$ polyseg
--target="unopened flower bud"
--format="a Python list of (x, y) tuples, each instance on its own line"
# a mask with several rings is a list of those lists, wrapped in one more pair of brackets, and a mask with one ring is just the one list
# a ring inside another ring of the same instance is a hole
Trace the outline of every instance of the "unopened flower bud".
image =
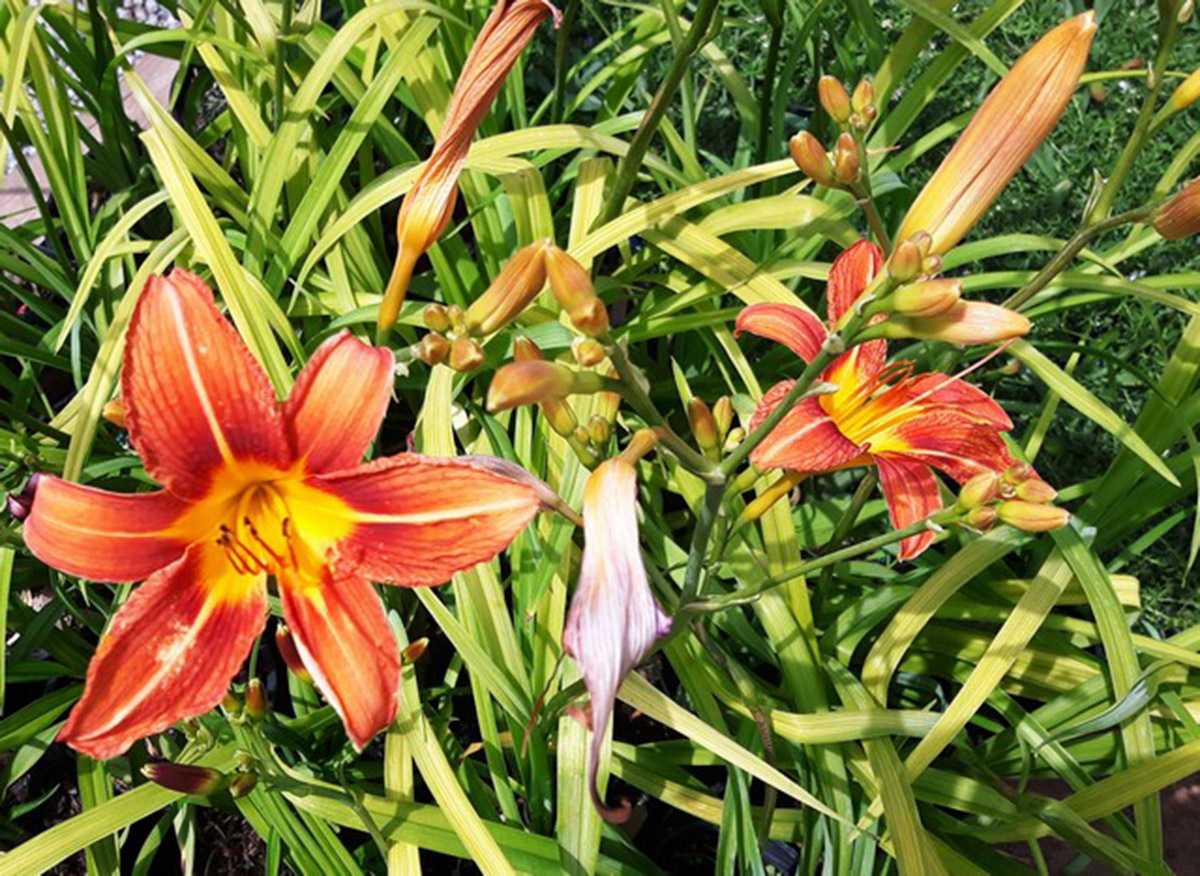
[(242, 703), (232, 691), (227, 691), (222, 698), (221, 702), (221, 706), (228, 714), (235, 715), (241, 711)]
[(547, 277), (553, 294), (578, 330), (594, 337), (602, 335), (608, 331), (609, 324), (607, 312), (597, 294), (588, 272), (575, 258), (557, 246), (551, 245), (546, 249), (545, 260)]
[(1200, 98), (1200, 67), (1179, 84), (1166, 103), (1159, 115), (1172, 115), (1188, 108)]
[(953, 279), (936, 279), (913, 283), (900, 287), (893, 295), (891, 305), (894, 312), (908, 316), (921, 317), (932, 317), (947, 311), (959, 302), (961, 295), (961, 281)]
[(913, 239), (908, 239), (897, 244), (887, 264), (888, 273), (898, 283), (908, 283), (920, 276), (923, 258), (917, 243)]
[(401, 654), (402, 663), (407, 664), (413, 664), (424, 655), (428, 647), (429, 641), (427, 637), (422, 637), (414, 641), (404, 648)]
[(572, 345), (572, 353), (577, 363), (584, 367), (593, 367), (601, 363), (607, 355), (604, 345), (591, 338), (576, 338)]
[(1021, 362), (1014, 358), (1006, 361), (996, 370), (1001, 374), (1007, 376), (1015, 376), (1021, 371)]
[(872, 80), (868, 77), (864, 77), (859, 81), (854, 90), (851, 99), (851, 106), (854, 112), (862, 114), (866, 113), (868, 108), (873, 109), (874, 97), (874, 92)]
[(577, 425), (572, 432), (572, 438), (581, 445), (587, 445), (590, 440), (590, 432), (584, 425)]
[(734, 450), (745, 438), (745, 430), (741, 427), (734, 427), (727, 434), (723, 449), (727, 452)]
[(554, 431), (564, 437), (572, 436), (577, 425), (577, 420), (573, 410), (568, 402), (562, 399), (543, 400), (539, 406), (541, 411)]
[(260, 720), (268, 714), (269, 706), (262, 683), (259, 679), (253, 678), (247, 683), (245, 695), (244, 714), (254, 720)]
[(998, 515), (996, 509), (991, 506), (983, 506), (971, 509), (965, 517), (964, 521), (967, 525), (979, 530), (985, 530), (991, 527), (997, 519)]
[(828, 186), (835, 182), (833, 165), (822, 144), (809, 131), (801, 131), (791, 138), (789, 145), (790, 154), (799, 169), (817, 183)]
[(113, 424), (122, 429), (127, 429), (126, 410), (122, 400), (118, 398), (109, 401), (103, 406), (102, 413), (103, 418)]
[(1057, 491), (1044, 481), (1036, 477), (1032, 477), (1017, 484), (1015, 488), (1016, 497), (1021, 500), (1037, 503), (1046, 504), (1054, 501), (1057, 496)]
[(531, 338), (525, 335), (517, 336), (513, 341), (513, 358), (518, 361), (540, 361), (544, 360), (541, 350)]
[(425, 307), (422, 313), (423, 322), (426, 327), (432, 331), (437, 332), (446, 332), (450, 327), (450, 321), (446, 306), (436, 303), (432, 303)]
[(1006, 468), (1003, 473), (1004, 479), (1008, 482), (1015, 485), (1037, 476), (1036, 471), (1029, 463), (1016, 462)]
[(829, 116), (840, 125), (844, 125), (849, 122), (852, 109), (850, 97), (843, 83), (835, 77), (828, 75), (822, 75), (818, 82), (818, 96), (822, 107)]
[(1065, 509), (1055, 506), (1019, 500), (1009, 500), (998, 506), (998, 517), (1001, 522), (1028, 532), (1043, 532), (1063, 527), (1069, 522), (1070, 514)]
[(446, 308), (447, 319), (449, 320), (450, 330), (456, 333), (462, 333), (466, 331), (465, 317), (465, 313), (460, 305), (451, 305)]
[(598, 415), (594, 415), (588, 422), (588, 434), (591, 442), (599, 448), (604, 447), (609, 442), (611, 435), (611, 424), (607, 419)]
[(731, 400), (729, 396), (721, 396), (713, 406), (713, 415), (716, 425), (719, 438), (722, 442), (728, 433), (733, 421), (734, 412)]
[(449, 366), (454, 370), (460, 372), (470, 372), (480, 367), (485, 362), (485, 354), (480, 344), (472, 338), (466, 337), (459, 337), (451, 344), (449, 355)]
[(999, 496), (998, 490), (1001, 478), (999, 473), (992, 471), (980, 473), (967, 481), (960, 490), (958, 504), (961, 508), (970, 510), (985, 506)]
[(933, 241), (932, 235), (928, 232), (923, 230), (918, 230), (911, 235), (908, 239), (917, 247), (922, 259), (930, 255)]
[(32, 510), (38, 484), (43, 475), (36, 473), (30, 477), (23, 490), (18, 493), (12, 493), (8, 495), (6, 505), (8, 512), (13, 519), (19, 522), (23, 521), (28, 517)]
[(451, 344), (445, 337), (436, 332), (430, 332), (424, 336), (416, 346), (415, 351), (415, 357), (427, 365), (432, 366), (439, 364), (446, 360), (450, 352)]
[(241, 798), (250, 794), (254, 789), (258, 783), (258, 777), (256, 773), (248, 772), (238, 773), (231, 781), (229, 788), (231, 796), (235, 798)]
[(1154, 228), (1166, 240), (1177, 240), (1200, 233), (1200, 177), (1188, 183), (1176, 196), (1155, 211), (1152, 220)]
[(487, 406), (489, 411), (496, 412), (527, 404), (565, 399), (567, 395), (574, 393), (591, 393), (603, 390), (607, 380), (594, 372), (574, 371), (558, 363), (532, 360), (512, 362), (499, 369), (494, 376), (488, 391)]
[(497, 275), (484, 294), (469, 307), (465, 315), (466, 330), (473, 334), (489, 335), (504, 327), (521, 313), (541, 290), (546, 281), (545, 242), (540, 241), (519, 249)]
[(688, 402), (687, 411), (691, 431), (701, 449), (711, 454), (715, 452), (720, 445), (716, 422), (709, 406), (699, 397), (694, 397)]
[(885, 338), (917, 338), (942, 341), (962, 345), (987, 344), (997, 343), (1027, 334), (1032, 326), (1028, 318), (1013, 310), (984, 302), (961, 301), (942, 313), (931, 317), (913, 317), (896, 314), (879, 324), (878, 329)]
[(923, 275), (931, 276), (941, 272), (944, 266), (944, 260), (942, 256), (934, 254), (925, 257), (922, 261), (921, 267)]
[(287, 624), (280, 623), (276, 628), (275, 634), (276, 644), (278, 650), (289, 670), (298, 680), (311, 685), (313, 681), (312, 676), (304, 664)]
[(852, 135), (844, 132), (838, 139), (833, 153), (834, 175), (838, 182), (849, 185), (855, 182), (859, 175), (860, 167), (858, 147)]
[(228, 778), (221, 772), (215, 769), (203, 766), (165, 762), (145, 764), (142, 768), (142, 774), (151, 781), (169, 790), (184, 794), (196, 796), (206, 796), (224, 789), (229, 783)]

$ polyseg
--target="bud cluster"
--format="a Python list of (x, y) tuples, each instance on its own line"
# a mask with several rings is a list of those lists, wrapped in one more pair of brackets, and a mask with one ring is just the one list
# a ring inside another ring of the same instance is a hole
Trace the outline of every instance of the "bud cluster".
[(705, 455), (717, 461), (721, 455), (736, 446), (745, 435), (741, 428), (732, 428), (734, 413), (731, 400), (728, 396), (723, 396), (717, 400), (711, 408), (702, 398), (695, 396), (688, 402), (687, 413), (691, 431), (698, 445)]
[(873, 88), (869, 79), (861, 80), (851, 96), (843, 84), (833, 76), (824, 75), (818, 81), (818, 96), (823, 109), (842, 130), (831, 152), (827, 152), (823, 144), (809, 131), (801, 131), (792, 138), (789, 145), (791, 156), (799, 168), (816, 183), (830, 188), (852, 188), (860, 182), (863, 171), (861, 156), (865, 147), (865, 135), (876, 115)]
[(455, 305), (430, 304), (423, 310), (423, 321), (429, 332), (411, 350), (411, 356), (431, 366), (443, 362), (456, 371), (465, 372), (477, 369), (484, 363), (485, 355), (479, 339), (491, 335), (507, 326), (524, 311), (549, 281), (551, 291), (571, 320), (574, 327), (586, 336), (584, 343), (590, 342), (579, 358), (590, 358), (597, 363), (604, 358), (602, 344), (590, 339), (606, 334), (609, 327), (607, 311), (596, 293), (586, 270), (569, 254), (548, 241), (540, 241), (519, 249), (501, 270), (487, 290), (465, 310)]
[(977, 529), (984, 530), (999, 522), (1030, 532), (1041, 532), (1064, 527), (1069, 520), (1069, 512), (1052, 504), (1057, 495), (1056, 491), (1037, 475), (1033, 467), (1023, 463), (1016, 463), (1001, 472), (986, 472), (975, 476), (964, 484), (959, 494), (958, 509), (963, 512), (963, 522)]

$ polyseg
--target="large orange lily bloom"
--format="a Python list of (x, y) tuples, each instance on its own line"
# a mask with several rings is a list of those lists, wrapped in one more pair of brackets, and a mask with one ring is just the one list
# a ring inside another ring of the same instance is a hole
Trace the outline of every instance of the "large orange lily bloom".
[(322, 344), (304, 368), (287, 402), (279, 403), (264, 372), (215, 305), (211, 292), (199, 277), (180, 270), (147, 283), (130, 326), (121, 387), (130, 437), (162, 491), (121, 495), (45, 476), (39, 480), (24, 531), (25, 543), (38, 558), (63, 572), (96, 581), (131, 582), (146, 579), (118, 612), (89, 666), (84, 694), (59, 735), (71, 746), (96, 758), (115, 757), (135, 741), (216, 706), (266, 622), (268, 575), (274, 578), (300, 657), (359, 749), (393, 719), (398, 703), (399, 657), (392, 631), (370, 580), (414, 586), (435, 584), (499, 552), (529, 523), (539, 504), (534, 490), (467, 462), (406, 453), (361, 464), (385, 414), (393, 380), (393, 354), (341, 333)]
[[(912, 374), (909, 362), (886, 363), (886, 340), (872, 340), (856, 346), (835, 360), (824, 372), (821, 379), (837, 386), (838, 391), (801, 400), (751, 453), (751, 461), (761, 468), (780, 468), (809, 474), (867, 465), (877, 466), (893, 527), (904, 528), (942, 508), (938, 482), (931, 465), (962, 483), (983, 471), (1004, 469), (1014, 462), (1000, 434), (1013, 426), (1005, 412), (982, 391), (958, 378), (936, 373)], [(828, 329), (808, 310), (789, 305), (766, 303), (745, 307), (736, 321), (737, 333), (745, 331), (783, 343), (804, 360), (811, 361), (820, 351)], [(862, 240), (839, 255), (831, 269), (827, 287), (829, 323), (836, 324), (883, 266), (882, 254), (874, 244)], [(763, 396), (751, 424), (751, 431), (771, 413), (795, 383), (789, 380), (779, 383)], [(911, 559), (931, 545), (936, 533), (927, 532), (901, 540), (900, 559)]]

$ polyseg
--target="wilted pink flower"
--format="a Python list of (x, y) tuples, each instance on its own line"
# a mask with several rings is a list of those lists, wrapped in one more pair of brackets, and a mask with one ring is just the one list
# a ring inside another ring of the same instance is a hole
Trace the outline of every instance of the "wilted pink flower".
[(625, 459), (615, 458), (602, 463), (588, 479), (584, 497), (585, 545), (577, 590), (569, 610), (563, 640), (565, 651), (579, 663), (592, 701), (586, 717), (592, 737), (588, 783), (595, 807), (607, 821), (622, 822), (629, 816), (628, 804), (616, 808), (605, 805), (596, 783), (603, 737), (613, 711), (616, 694), (626, 675), (647, 655), (659, 637), (668, 633), (671, 623), (652, 595), (640, 553), (636, 501), (636, 469)]

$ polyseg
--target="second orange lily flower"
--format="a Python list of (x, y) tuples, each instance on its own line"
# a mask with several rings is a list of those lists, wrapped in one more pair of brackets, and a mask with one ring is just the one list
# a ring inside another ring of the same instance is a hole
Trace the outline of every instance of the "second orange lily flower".
[[(913, 374), (910, 362), (886, 363), (886, 340), (871, 340), (844, 353), (825, 370), (821, 379), (838, 387), (837, 392), (802, 399), (750, 455), (755, 466), (812, 474), (868, 465), (877, 466), (893, 527), (902, 528), (925, 518), (942, 507), (939, 485), (932, 468), (943, 471), (961, 484), (983, 471), (1001, 471), (1014, 462), (1000, 434), (1013, 426), (1008, 416), (989, 396), (959, 378), (937, 373)], [(736, 332), (747, 331), (782, 343), (807, 362), (817, 356), (827, 335), (827, 327), (806, 308), (765, 302), (744, 308), (736, 321)], [(829, 324), (836, 324), (883, 267), (882, 255), (876, 245), (862, 240), (839, 255), (832, 266), (827, 287)], [(794, 381), (780, 382), (763, 396), (749, 428), (753, 431), (789, 393)], [(928, 531), (902, 540), (899, 558), (913, 559), (931, 544), (936, 534)]]

